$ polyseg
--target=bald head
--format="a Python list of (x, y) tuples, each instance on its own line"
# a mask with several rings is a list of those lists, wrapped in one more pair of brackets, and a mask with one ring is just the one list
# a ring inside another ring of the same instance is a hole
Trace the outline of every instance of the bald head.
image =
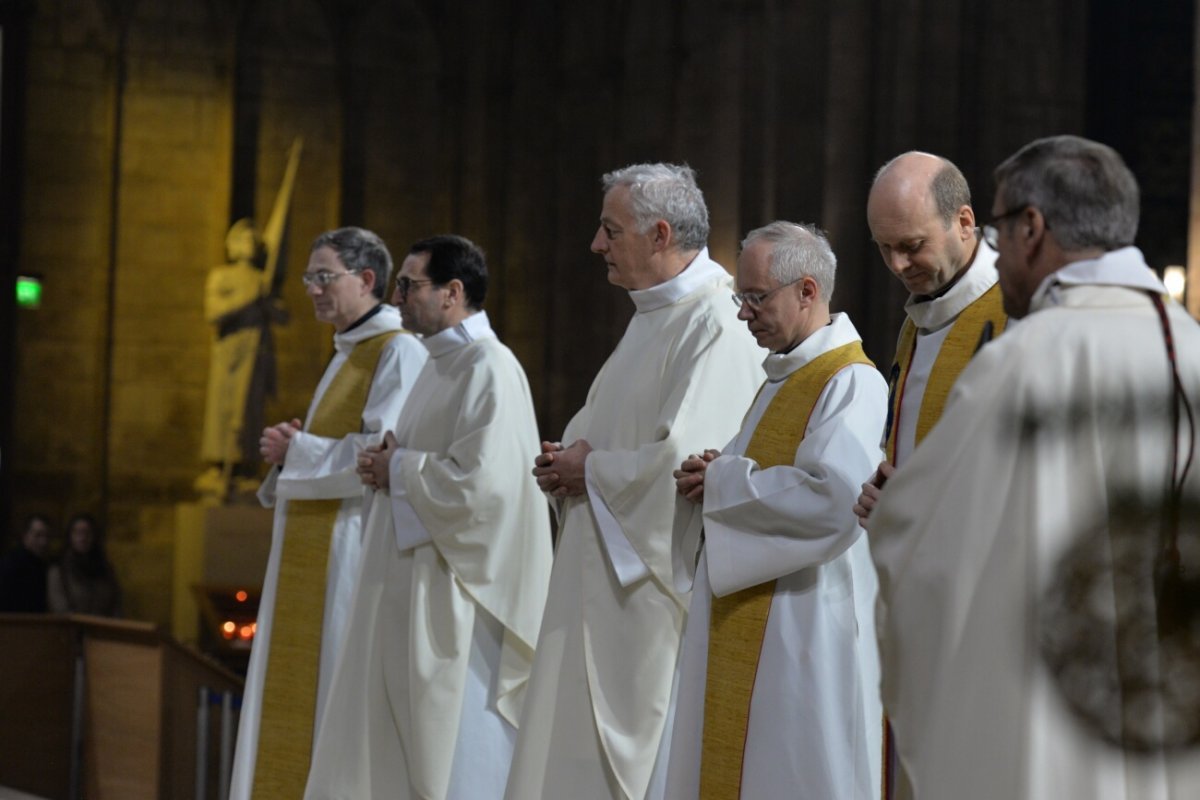
[(928, 153), (917, 151), (910, 151), (894, 158), (882, 166), (877, 172), (873, 183), (871, 196), (875, 197), (878, 188), (880, 197), (891, 195), (904, 197), (915, 203), (932, 203), (933, 208), (946, 224), (950, 224), (961, 207), (971, 205), (970, 189), (961, 171), (948, 159)]
[(915, 151), (902, 154), (885, 164), (877, 173), (868, 200), (868, 221), (873, 237), (887, 265), (911, 293), (918, 295), (935, 294), (953, 282), (970, 264), (976, 250), (975, 221), (966, 180), (954, 164), (936, 155)]

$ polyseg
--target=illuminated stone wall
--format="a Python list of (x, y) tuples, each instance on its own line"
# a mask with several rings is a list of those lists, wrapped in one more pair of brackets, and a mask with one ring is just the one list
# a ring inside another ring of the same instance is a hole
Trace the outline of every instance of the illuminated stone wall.
[(159, 15), (151, 5), (130, 24), (122, 47), (120, 27), (92, 2), (39, 3), (31, 27), (27, 88), (26, 173), (21, 264), (45, 275), (43, 308), (20, 313), (16, 418), (17, 501), (26, 510), (46, 510), (62, 521), (74, 511), (88, 510), (107, 518), (111, 552), (127, 589), (130, 615), (163, 620), (162, 600), (169, 585), (170, 531), (162, 529), (163, 507), (187, 483), (193, 470), (208, 344), (199, 302), (206, 268), (221, 256), (229, 189), (229, 109), (222, 43), (211, 35), (203, 18), (186, 15), (184, 3), (169, 15)]

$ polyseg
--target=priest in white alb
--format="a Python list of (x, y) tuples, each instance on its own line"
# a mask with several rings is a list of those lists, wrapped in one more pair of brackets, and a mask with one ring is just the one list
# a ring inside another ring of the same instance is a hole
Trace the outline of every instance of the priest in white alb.
[(885, 446), (886, 459), (864, 491), (860, 512), (864, 523), (878, 495), (878, 483), (885, 482), (894, 467), (904, 462), (938, 420), (951, 387), (982, 341), (1001, 335), (1006, 325), (995, 266), (996, 253), (979, 234), (967, 180), (951, 161), (929, 153), (907, 152), (892, 159), (879, 169), (869, 194), (867, 214), (872, 237), (887, 267), (910, 292), (891, 370), (889, 425)]
[(242, 705), (231, 790), (233, 800), (263, 797), (297, 797), (303, 792), (315, 727), (323, 708), (338, 649), (344, 634), (360, 559), (363, 490), (356, 471), (359, 450), (378, 443), (403, 406), (426, 360), (425, 348), (402, 327), (399, 312), (383, 302), (393, 262), (384, 242), (371, 231), (350, 227), (322, 233), (314, 242), (303, 279), (318, 320), (334, 325), (334, 355), (326, 367), (304, 421), (282, 422), (262, 432), (261, 451), (273, 468), (258, 494), (264, 505), (274, 505), (274, 530)]
[[(905, 780), (919, 800), (1050, 798), (1054, 800), (1183, 800), (1200, 796), (1200, 760), (1193, 750), (1169, 748), (1200, 736), (1194, 677), (1195, 627), (1170, 625), (1178, 534), (1171, 512), (1200, 502), (1200, 470), (1186, 462), (1196, 443), (1195, 412), (1200, 405), (1200, 326), (1172, 301), (1134, 243), (1140, 214), (1137, 180), (1115, 150), (1072, 135), (1032, 141), (998, 167), (991, 222), (982, 231), (995, 249), (1005, 311), (1018, 322), (974, 357), (955, 385), (939, 424), (885, 485), (868, 530), (880, 580), (879, 629), (884, 695)], [(1177, 655), (1180, 636), (1191, 641), (1191, 663)]]
[(443, 235), (416, 242), (401, 266), (394, 296), (411, 330), (421, 334), (430, 356), (394, 429), (381, 447), (369, 448), (358, 459), (363, 481), (373, 489), (364, 535), (364, 553), (348, 631), (316, 739), (305, 798), (320, 800), (370, 798), (480, 800), (502, 797), (550, 575), (551, 539), (548, 509), (526, 462), (539, 440), (527, 377), (512, 352), (499, 341), (483, 309), (488, 277), (483, 251), (461, 236)]
[(769, 353), (763, 366), (768, 376), (736, 436), (722, 449), (690, 455), (674, 473), (679, 495), (674, 544), (675, 574), (679, 591), (693, 590), (685, 634), (666, 796), (672, 800), (707, 798), (838, 800), (875, 800), (880, 790), (881, 713), (878, 654), (873, 631), (876, 580), (866, 537), (850, 507), (860, 484), (878, 460), (887, 404), (886, 383), (863, 351), (859, 333), (845, 313), (831, 314), (829, 304), (835, 284), (836, 259), (823, 233), (809, 226), (777, 221), (747, 234), (737, 267), (739, 316)]
[[(884, 438), (885, 459), (864, 486), (854, 510), (865, 527), (883, 485), (897, 466), (905, 462), (939, 419), (952, 386), (981, 343), (1001, 334), (1006, 326), (995, 265), (996, 253), (980, 235), (966, 178), (950, 160), (929, 153), (911, 151), (891, 159), (878, 170), (868, 198), (867, 216), (872, 236), (888, 269), (910, 292), (889, 375), (889, 413)], [(885, 736), (885, 798), (904, 797), (912, 792), (898, 783), (892, 735)]]
[(628, 290), (636, 310), (622, 339), (593, 382), (585, 405), (567, 426), (561, 443), (544, 443), (534, 473), (557, 507), (560, 533), (551, 586), (507, 795), (510, 800), (537, 798), (661, 798), (672, 712), (671, 695), (687, 599), (673, 587), (670, 544), (674, 507), (673, 469), (684, 457), (715, 437), (732, 436), (762, 377), (760, 349), (739, 322), (728, 298), (733, 283), (727, 271), (707, 256), (708, 213), (691, 168), (656, 163), (633, 166), (605, 175), (601, 220), (591, 248), (606, 260), (609, 282)]

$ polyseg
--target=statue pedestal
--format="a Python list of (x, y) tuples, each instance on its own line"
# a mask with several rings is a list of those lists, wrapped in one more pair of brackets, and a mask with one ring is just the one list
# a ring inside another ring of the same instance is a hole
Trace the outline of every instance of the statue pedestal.
[(174, 559), (172, 589), (172, 633), (181, 641), (195, 643), (199, 637), (199, 608), (192, 590), (195, 585), (224, 586), (244, 589), (257, 593), (261, 590), (271, 545), (273, 510), (256, 505), (216, 505), (197, 503), (180, 503), (176, 507)]

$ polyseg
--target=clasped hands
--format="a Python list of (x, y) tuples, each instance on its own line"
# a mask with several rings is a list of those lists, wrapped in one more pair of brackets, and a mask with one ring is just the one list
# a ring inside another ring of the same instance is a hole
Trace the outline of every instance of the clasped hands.
[(689, 455), (681, 464), (680, 469), (674, 471), (673, 476), (676, 481), (677, 492), (687, 500), (699, 504), (703, 504), (704, 483), (707, 465), (720, 455), (720, 451), (713, 449), (707, 449), (702, 453)]
[[(566, 447), (558, 442), (541, 442), (542, 453), (535, 458), (535, 466), (532, 472), (540, 488), (556, 499), (581, 495), (586, 492), (584, 468), (587, 456), (593, 449), (586, 440), (581, 439)], [(679, 493), (692, 502), (702, 503), (704, 474), (708, 464), (720, 455), (719, 450), (709, 449), (698, 455), (689, 456), (673, 474)]]
[(585, 461), (593, 448), (585, 439), (579, 439), (566, 448), (559, 442), (542, 441), (541, 452), (534, 460), (535, 466), (532, 471), (540, 489), (557, 499), (582, 495), (586, 492), (585, 477)]
[(264, 429), (260, 441), (260, 453), (266, 462), (275, 465), (282, 465), (285, 460), (290, 442), (294, 435), (302, 430), (302, 421), (294, 417), (290, 422), (282, 422)]
[(390, 486), (390, 464), (392, 455), (400, 448), (399, 443), (392, 431), (386, 431), (382, 444), (369, 446), (359, 453), (357, 461), (357, 472), (363, 484), (375, 490), (388, 490)]

